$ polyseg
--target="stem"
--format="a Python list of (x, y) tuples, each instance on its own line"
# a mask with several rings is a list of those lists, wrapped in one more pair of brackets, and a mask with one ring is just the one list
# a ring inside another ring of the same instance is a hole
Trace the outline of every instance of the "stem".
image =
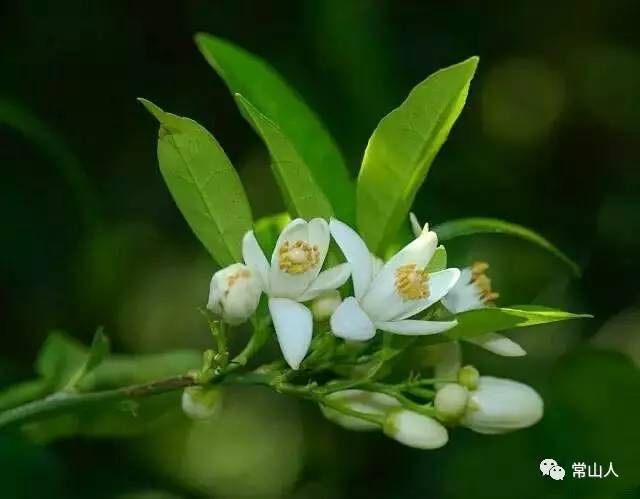
[(317, 401), (325, 406), (349, 416), (354, 417), (382, 426), (385, 420), (384, 416), (373, 414), (363, 412), (352, 409), (340, 403), (332, 400), (325, 398)]
[(0, 413), (0, 428), (16, 423), (24, 422), (33, 418), (50, 415), (73, 408), (88, 406), (101, 403), (130, 399), (134, 399), (164, 393), (196, 384), (192, 375), (184, 375), (143, 384), (89, 393), (72, 393), (60, 392), (52, 394), (42, 399), (31, 402)]

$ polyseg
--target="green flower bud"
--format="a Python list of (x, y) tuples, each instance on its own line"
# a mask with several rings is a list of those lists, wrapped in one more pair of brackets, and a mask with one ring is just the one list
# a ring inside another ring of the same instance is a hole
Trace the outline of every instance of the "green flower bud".
[(458, 372), (458, 383), (464, 386), (470, 390), (475, 390), (478, 386), (480, 375), (478, 370), (474, 366), (468, 365), (461, 368)]

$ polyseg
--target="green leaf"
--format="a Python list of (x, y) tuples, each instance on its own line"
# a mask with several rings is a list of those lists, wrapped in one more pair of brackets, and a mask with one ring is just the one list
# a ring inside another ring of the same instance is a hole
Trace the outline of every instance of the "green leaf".
[(503, 308), (491, 307), (473, 310), (457, 314), (455, 318), (459, 322), (456, 326), (444, 334), (448, 337), (454, 339), (473, 337), (489, 332), (494, 332), (573, 319), (586, 318), (593, 318), (587, 314), (575, 314), (546, 307), (531, 305), (521, 305)]
[(257, 239), (266, 255), (270, 255), (276, 246), (278, 236), (291, 220), (291, 218), (288, 213), (285, 212), (261, 218), (254, 223), (254, 232)]
[(145, 99), (139, 99), (149, 112), (159, 120), (160, 126), (158, 142), (158, 154), (160, 169), (167, 185), (175, 201), (190, 227), (219, 265), (224, 266), (241, 260), (241, 241), (246, 231), (251, 230), (252, 218), (250, 208), (239, 177), (222, 148), (211, 134), (204, 128), (193, 120), (162, 111), (159, 107)]
[(108, 355), (110, 351), (110, 342), (108, 338), (104, 333), (104, 329), (100, 326), (97, 330), (92, 341), (86, 363), (84, 367), (84, 373), (87, 374), (94, 370)]
[(235, 98), (241, 110), (255, 129), (262, 138), (269, 150), (272, 158), (272, 169), (288, 210), (292, 215), (307, 219), (315, 217), (321, 217), (326, 219), (332, 216), (332, 208), (322, 191), (315, 181), (309, 169), (293, 144), (277, 125), (266, 117), (241, 95), (235, 93)]
[(229, 42), (201, 32), (195, 38), (199, 49), (208, 62), (225, 82), (232, 94), (240, 93), (281, 130), (297, 153), (310, 170), (314, 180), (330, 202), (337, 216), (346, 222), (354, 222), (355, 202), (354, 187), (344, 160), (337, 146), (318, 118), (294, 90), (290, 88), (280, 75), (262, 59)]
[(87, 349), (73, 338), (60, 331), (53, 331), (48, 336), (38, 355), (36, 362), (36, 370), (44, 379), (48, 381), (52, 390), (59, 389), (65, 387), (82, 367), (85, 364), (87, 356)]
[(103, 327), (99, 327), (94, 335), (92, 342), (83, 364), (73, 375), (64, 388), (67, 389), (74, 389), (79, 382), (87, 375), (91, 373), (95, 368), (99, 366), (108, 355), (110, 351), (110, 343), (108, 338), (104, 333)]
[(464, 106), (471, 81), (478, 63), (478, 57), (472, 57), (466, 61), (438, 71), (416, 86), (402, 104), (381, 120), (370, 139), (365, 152), (357, 186), (357, 220), (359, 231), (373, 252), (379, 254), (405, 221), (416, 193), (426, 177), (432, 162)]
[(444, 246), (441, 245), (437, 247), (433, 256), (427, 265), (425, 269), (426, 271), (431, 273), (443, 270), (447, 267), (447, 254), (446, 250)]
[(522, 226), (497, 219), (487, 218), (464, 218), (445, 222), (432, 229), (437, 233), (439, 240), (444, 241), (450, 240), (458, 237), (479, 234), (495, 233), (500, 234), (505, 234), (521, 238), (539, 246), (553, 254), (566, 264), (576, 276), (580, 276), (580, 268), (566, 255), (556, 247), (544, 238), (531, 230)]

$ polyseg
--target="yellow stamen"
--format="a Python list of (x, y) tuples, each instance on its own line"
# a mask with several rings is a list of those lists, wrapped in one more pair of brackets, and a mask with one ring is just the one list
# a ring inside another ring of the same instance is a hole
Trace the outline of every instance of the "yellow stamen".
[(493, 291), (491, 287), (491, 279), (488, 278), (485, 273), (489, 267), (489, 263), (478, 261), (473, 263), (471, 267), (472, 275), (472, 283), (475, 284), (480, 291), (480, 295), (484, 304), (490, 304), (499, 297), (499, 293)]
[(278, 252), (279, 268), (286, 273), (296, 274), (303, 273), (314, 268), (318, 265), (320, 259), (319, 250), (316, 245), (312, 245), (306, 241), (297, 240), (295, 241), (284, 241), (280, 247)]
[(417, 269), (414, 263), (402, 265), (395, 270), (395, 288), (399, 295), (406, 299), (417, 299), (429, 297), (429, 290), (427, 284), (428, 274), (426, 271)]

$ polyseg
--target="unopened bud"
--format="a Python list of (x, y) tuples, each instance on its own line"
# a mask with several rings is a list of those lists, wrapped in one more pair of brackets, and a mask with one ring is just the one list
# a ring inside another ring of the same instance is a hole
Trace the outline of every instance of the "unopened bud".
[(434, 401), (434, 406), (440, 418), (446, 421), (455, 421), (462, 417), (467, 407), (469, 397), (469, 393), (466, 387), (456, 383), (451, 383), (446, 385), (437, 392)]
[(255, 312), (262, 292), (260, 282), (254, 272), (243, 264), (236, 263), (222, 269), (214, 274), (211, 280), (209, 297), (207, 308), (220, 317), (229, 324), (236, 325), (243, 323)]
[(331, 290), (324, 293), (313, 300), (311, 304), (311, 310), (315, 321), (320, 322), (327, 321), (340, 304), (342, 300), (340, 294), (337, 290)]
[(416, 448), (423, 449), (436, 449), (445, 445), (448, 441), (448, 433), (445, 427), (435, 419), (406, 409), (401, 409), (392, 412), (388, 415), (383, 428), (384, 433), (388, 436), (405, 445)]
[(219, 413), (222, 403), (222, 390), (216, 387), (192, 386), (184, 389), (182, 396), (181, 403), (183, 411), (190, 417), (194, 419), (207, 419), (212, 417)]
[(543, 402), (539, 394), (532, 388), (527, 385), (512, 380), (485, 376), (481, 376), (479, 382), (477, 390), (471, 393), (469, 405), (462, 421), (463, 425), (478, 433), (491, 434), (502, 433), (531, 426), (540, 420), (543, 414)]
[(479, 372), (473, 365), (468, 365), (461, 368), (458, 372), (458, 383), (470, 390), (475, 390), (478, 386), (480, 376)]

